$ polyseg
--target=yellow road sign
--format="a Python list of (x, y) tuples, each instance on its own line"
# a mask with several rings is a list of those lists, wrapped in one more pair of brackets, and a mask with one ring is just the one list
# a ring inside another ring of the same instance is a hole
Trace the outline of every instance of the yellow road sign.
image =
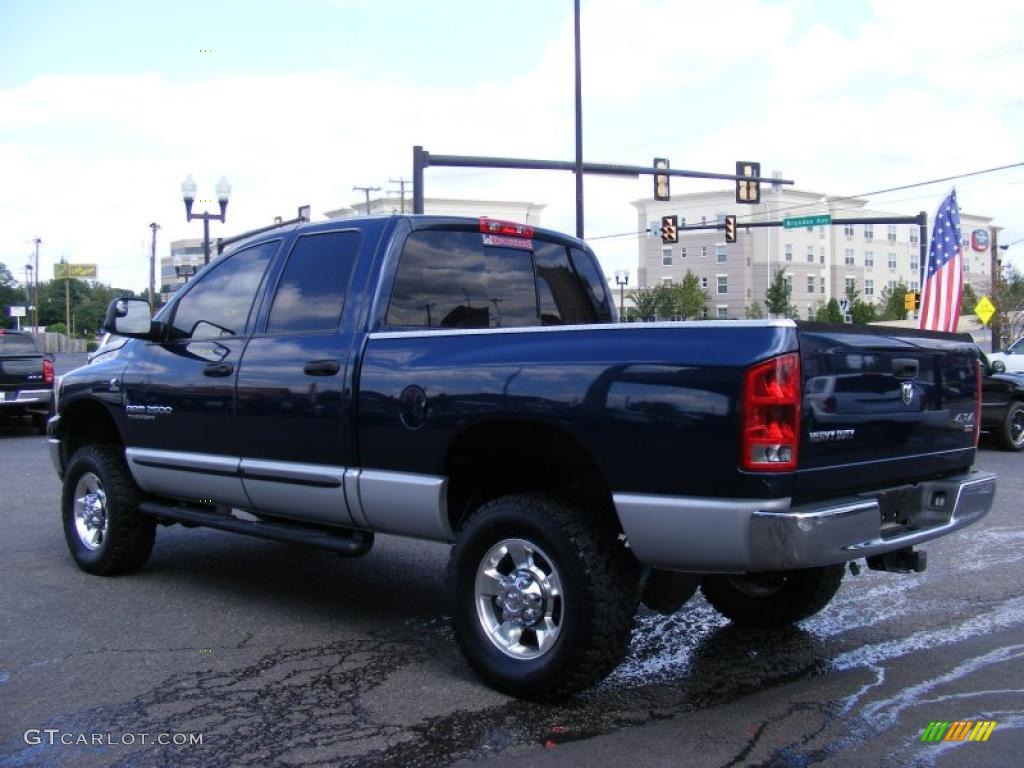
[(975, 313), (984, 325), (988, 324), (997, 309), (987, 296), (983, 296), (977, 303), (975, 307)]
[(76, 264), (64, 262), (59, 262), (54, 264), (54, 279), (82, 278), (91, 278), (95, 279), (97, 276), (97, 264)]

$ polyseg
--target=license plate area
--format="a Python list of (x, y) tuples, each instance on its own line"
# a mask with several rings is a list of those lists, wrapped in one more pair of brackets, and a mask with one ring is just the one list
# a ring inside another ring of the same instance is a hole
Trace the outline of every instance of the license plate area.
[(919, 485), (907, 485), (892, 488), (870, 494), (878, 503), (880, 512), (881, 536), (884, 540), (935, 527), (947, 523), (950, 519), (952, 503), (939, 507), (925, 503), (924, 495), (925, 491), (924, 487)]

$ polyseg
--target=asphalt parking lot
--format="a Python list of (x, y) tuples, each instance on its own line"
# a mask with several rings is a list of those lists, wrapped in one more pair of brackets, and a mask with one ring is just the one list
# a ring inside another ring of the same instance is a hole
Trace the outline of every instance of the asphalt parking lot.
[[(541, 705), (511, 700), (481, 685), (461, 658), (448, 628), (443, 546), (382, 536), (371, 554), (357, 560), (208, 530), (160, 529), (153, 558), (137, 575), (103, 579), (79, 572), (66, 552), (59, 517), (60, 488), (44, 443), (29, 427), (0, 428), (4, 534), (0, 541), (0, 766), (263, 766), (602, 765), (673, 766), (1003, 766), (1017, 764), (1024, 751), (1024, 545), (1024, 456), (982, 449), (977, 467), (1000, 473), (996, 507), (975, 528), (927, 546), (930, 566), (925, 574), (904, 576), (867, 572), (846, 578), (837, 598), (823, 614), (785, 632), (736, 631), (698, 597), (672, 618), (641, 612), (628, 659), (608, 680), (565, 705)], [(920, 742), (930, 721), (997, 721), (988, 742)], [(199, 736), (202, 744), (153, 744), (154, 739)]]

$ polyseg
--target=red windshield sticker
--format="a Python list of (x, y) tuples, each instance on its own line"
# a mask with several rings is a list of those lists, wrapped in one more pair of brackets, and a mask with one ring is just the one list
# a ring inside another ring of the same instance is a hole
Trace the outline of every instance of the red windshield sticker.
[(533, 250), (532, 239), (501, 236), (500, 235), (482, 234), (483, 244), (487, 246), (518, 248), (529, 250)]

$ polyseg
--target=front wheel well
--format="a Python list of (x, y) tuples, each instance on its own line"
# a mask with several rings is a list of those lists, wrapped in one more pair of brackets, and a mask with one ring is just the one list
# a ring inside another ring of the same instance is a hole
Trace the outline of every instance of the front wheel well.
[(83, 400), (70, 405), (61, 416), (61, 448), (64, 467), (82, 446), (105, 443), (123, 446), (124, 442), (113, 418), (108, 409), (95, 400)]
[(505, 495), (530, 492), (543, 493), (572, 503), (608, 525), (609, 532), (617, 536), (622, 532), (609, 487), (597, 462), (576, 437), (561, 429), (543, 424), (511, 421), (482, 423), (468, 428), (455, 439), (449, 452), (446, 467), (449, 480), (447, 517), (452, 530), (457, 531), (467, 515), (487, 502)]

